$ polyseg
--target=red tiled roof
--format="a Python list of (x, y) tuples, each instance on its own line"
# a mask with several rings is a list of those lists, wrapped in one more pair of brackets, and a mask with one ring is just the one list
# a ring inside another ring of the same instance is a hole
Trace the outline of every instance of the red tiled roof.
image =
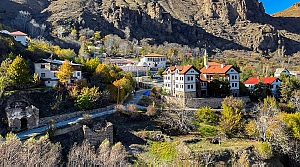
[(28, 35), (20, 31), (15, 31), (17, 32), (12, 32), (8, 35), (15, 36), (26, 36)]
[[(262, 77), (262, 82), (265, 84), (272, 84), (275, 80), (276, 82), (277, 77), (264, 77), (263, 79)], [(259, 79), (258, 77), (251, 77), (246, 81), (245, 80), (244, 84), (258, 84), (260, 80)]]
[(206, 67), (205, 65), (200, 71), (201, 73), (208, 74), (225, 74), (229, 69), (233, 67), (232, 65), (225, 65), (225, 63), (222, 69), (222, 64), (217, 63), (213, 62), (208, 62), (208, 66)]
[(167, 74), (168, 69), (169, 70), (172, 72), (170, 73), (174, 73), (177, 68), (179, 70), (179, 74), (185, 74), (189, 69), (194, 68), (194, 70), (195, 70), (200, 73), (196, 68), (191, 65), (186, 65), (188, 66), (171, 66), (169, 67), (162, 73), (163, 75)]

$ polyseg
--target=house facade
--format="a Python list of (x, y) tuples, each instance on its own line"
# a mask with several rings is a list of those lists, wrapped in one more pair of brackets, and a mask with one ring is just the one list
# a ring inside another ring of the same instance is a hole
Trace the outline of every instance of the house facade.
[(278, 68), (275, 70), (274, 77), (278, 77), (282, 74), (287, 74), (285, 75), (290, 76), (290, 72), (285, 68)]
[(140, 63), (142, 63), (144, 65), (148, 64), (147, 65), (148, 67), (153, 68), (165, 68), (166, 66), (166, 61), (167, 59), (165, 55), (156, 54), (152, 53), (153, 54), (146, 55), (142, 58), (140, 59)]
[(244, 82), (245, 86), (250, 90), (253, 90), (258, 83), (261, 82), (265, 84), (269, 85), (269, 89), (270, 89), (273, 96), (275, 96), (280, 88), (281, 82), (279, 78), (275, 77), (265, 77), (261, 78), (257, 77), (250, 77), (249, 79)]
[[(44, 82), (46, 86), (52, 87), (57, 85), (58, 83), (58, 79), (56, 76), (57, 73), (60, 67), (64, 62), (65, 61), (60, 60), (44, 59), (40, 59), (40, 60), (34, 63), (35, 71), (43, 82)], [(77, 64), (70, 62), (74, 70), (72, 79), (69, 79), (68, 83), (72, 83), (82, 79), (82, 73), (81, 69), (82, 65), (81, 64)]]
[(20, 31), (15, 31), (17, 32), (12, 32), (8, 34), (13, 37), (16, 41), (19, 41), (22, 45), (27, 46), (28, 46), (29, 42), (29, 39), (27, 38), (27, 34), (24, 33)]
[[(204, 67), (200, 70), (201, 74), (201, 85), (208, 84), (215, 79), (226, 81), (228, 81), (229, 82), (231, 94), (234, 96), (239, 96), (240, 94), (240, 86), (239, 82), (240, 80), (239, 75), (240, 71), (233, 66), (231, 65), (222, 64), (213, 62), (208, 62), (208, 58), (206, 54), (204, 56)], [(202, 87), (202, 92), (206, 92), (207, 95), (208, 87), (207, 85), (206, 87)]]
[(163, 86), (166, 90), (171, 96), (180, 97), (197, 97), (199, 88), (198, 89), (199, 78), (200, 72), (193, 66), (189, 65), (187, 66), (173, 66), (169, 67), (162, 73), (164, 82)]

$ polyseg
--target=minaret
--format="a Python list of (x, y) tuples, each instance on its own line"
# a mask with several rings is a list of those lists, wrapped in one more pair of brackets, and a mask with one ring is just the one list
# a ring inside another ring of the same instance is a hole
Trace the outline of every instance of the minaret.
[(204, 66), (207, 66), (208, 65), (208, 61), (207, 50), (205, 48), (204, 57), (203, 55), (204, 61)]

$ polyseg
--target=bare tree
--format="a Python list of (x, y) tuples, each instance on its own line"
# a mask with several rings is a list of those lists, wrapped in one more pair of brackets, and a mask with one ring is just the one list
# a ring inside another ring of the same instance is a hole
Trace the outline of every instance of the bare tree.
[(293, 96), (290, 98), (290, 102), (292, 103), (295, 108), (297, 112), (300, 112), (300, 90), (297, 90), (293, 92)]
[(130, 37), (130, 32), (131, 34), (130, 29), (127, 25), (127, 27), (125, 27), (124, 34), (125, 34), (125, 38), (128, 40)]
[(27, 31), (26, 24), (27, 26), (27, 24), (31, 19), (31, 14), (27, 11), (19, 11), (18, 15), (17, 16), (14, 21), (14, 23), (19, 29), (23, 31)]
[(61, 26), (56, 29), (57, 35), (58, 38), (62, 38), (63, 36), (64, 31), (65, 33), (65, 28), (62, 26)]
[(86, 29), (83, 29), (79, 31), (80, 35), (87, 37), (86, 38), (86, 39), (90, 39), (94, 34), (94, 31), (88, 28), (84, 28)]

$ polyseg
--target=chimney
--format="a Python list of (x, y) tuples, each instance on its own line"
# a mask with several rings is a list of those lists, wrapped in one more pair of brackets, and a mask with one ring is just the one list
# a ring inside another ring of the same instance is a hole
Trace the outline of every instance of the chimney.
[(221, 68), (224, 68), (225, 66), (225, 64), (223, 62), (221, 65)]
[(205, 68), (208, 69), (209, 67), (209, 65), (205, 65)]

